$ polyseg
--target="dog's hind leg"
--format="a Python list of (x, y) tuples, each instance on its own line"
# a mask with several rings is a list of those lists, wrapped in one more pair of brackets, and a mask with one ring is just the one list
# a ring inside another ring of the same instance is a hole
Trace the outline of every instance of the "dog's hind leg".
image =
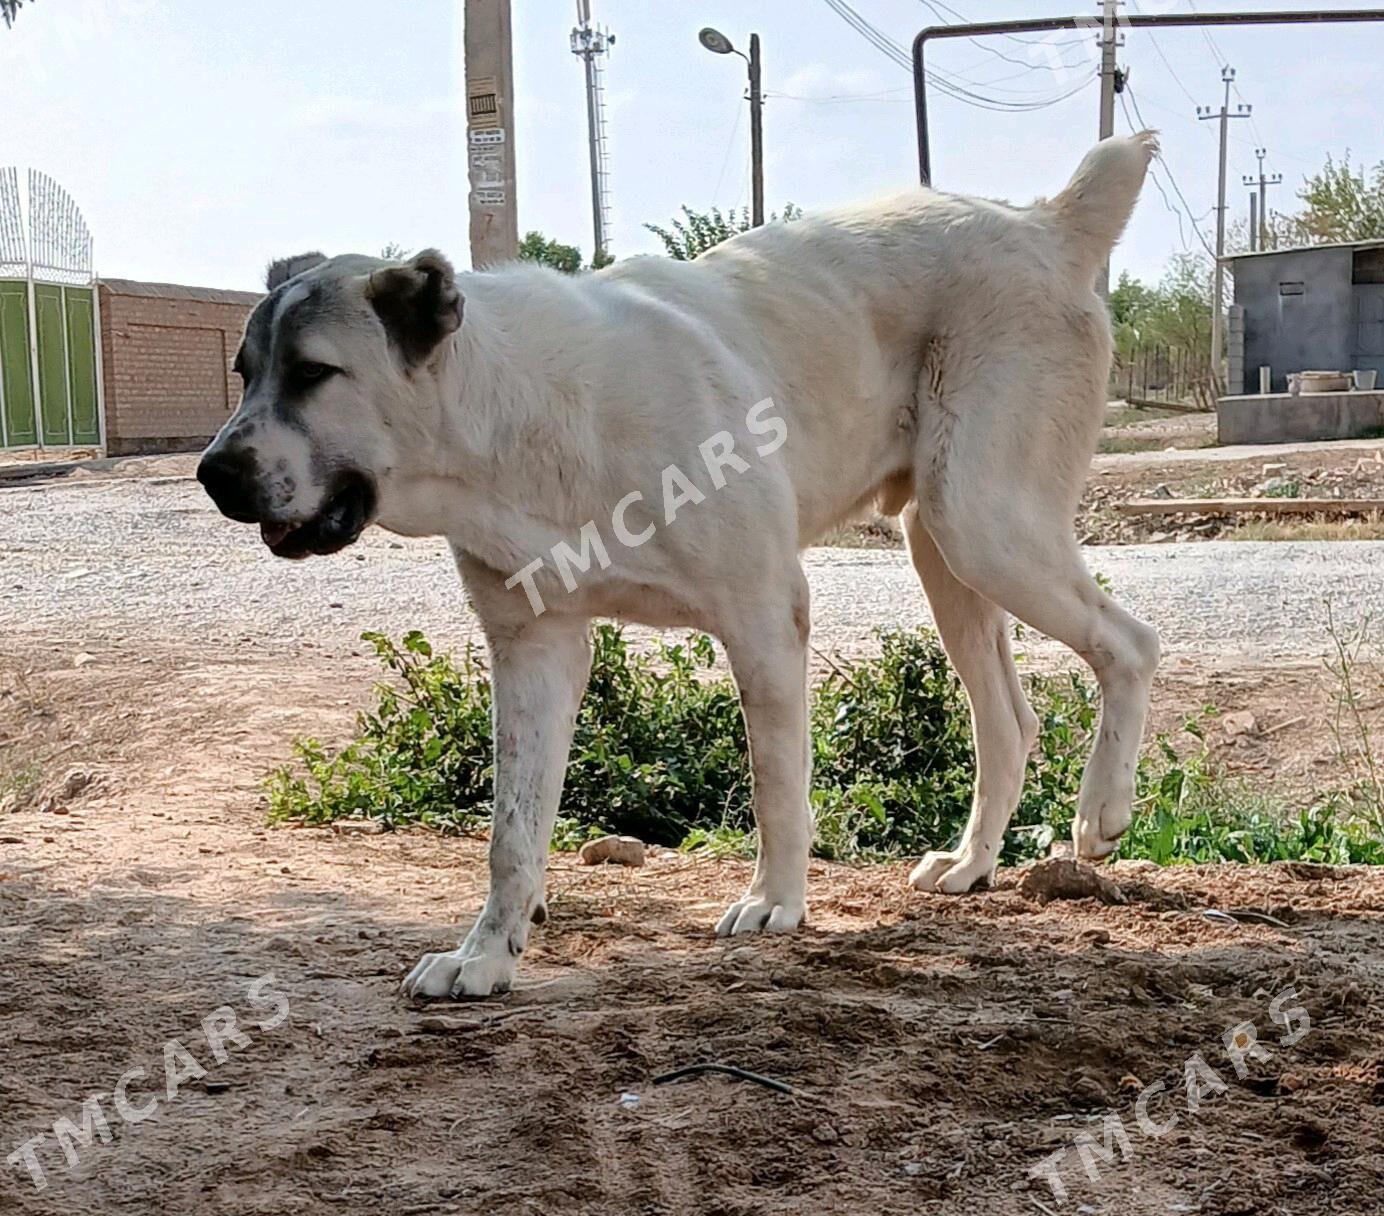
[[(1025, 359), (996, 357), (967, 364), (933, 404), (934, 420), (924, 438), (917, 483), (920, 518), (956, 578), (1034, 628), (1066, 644), (1091, 666), (1101, 688), (1102, 707), (1097, 736), (1082, 782), (1073, 831), (1078, 856), (1095, 859), (1109, 855), (1130, 823), (1137, 758), (1159, 652), (1157, 633), (1118, 606), (1087, 572), (1074, 536), (1073, 519), (1103, 411), (1106, 368), (1093, 303), (1087, 344), (1073, 346), (1073, 326), (1025, 335)], [(1043, 357), (1046, 351), (1067, 352), (1065, 359)]]
[(901, 516), (910, 556), (928, 597), (943, 645), (966, 689), (970, 703), (977, 769), (970, 819), (955, 850), (928, 853), (910, 875), (910, 884), (922, 890), (960, 893), (989, 882), (1001, 851), (1004, 833), (1021, 795), (1027, 758), (1038, 731), (1038, 721), (1022, 692), (1010, 647), (1008, 616), (1003, 610), (958, 580), (951, 572), (936, 545), (920, 521), (916, 504), (908, 505)]
[(754, 813), (760, 839), (756, 870), (747, 894), (729, 907), (716, 928), (721, 937), (757, 931), (786, 932), (797, 928), (805, 916), (807, 867), (812, 828), (808, 799), (810, 775), (807, 686), (807, 661), (810, 626), (809, 593), (805, 577), (794, 559), (791, 570), (781, 581), (766, 577), (755, 590), (753, 605), (742, 605), (732, 628), (720, 631), (739, 690), (747, 732), (754, 785)]
[(590, 669), (591, 653), (586, 620), (546, 616), (517, 625), (498, 627), (487, 621), (492, 670), (494, 757), (494, 812), (489, 856), (490, 890), (481, 914), (457, 950), (424, 955), (403, 983), (408, 995), (432, 997), (483, 996), (509, 988), (531, 924), (545, 919), (544, 880), (549, 842), (558, 806), (575, 720)]

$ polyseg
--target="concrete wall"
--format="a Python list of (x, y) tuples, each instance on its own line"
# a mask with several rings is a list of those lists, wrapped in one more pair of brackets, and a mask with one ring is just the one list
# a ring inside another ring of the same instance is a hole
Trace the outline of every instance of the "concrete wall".
[(1294, 397), (1284, 395), (1231, 397), (1222, 398), (1218, 404), (1218, 440), (1223, 445), (1246, 444), (1266, 444), (1384, 436), (1384, 392), (1306, 394)]
[[(1271, 366), (1273, 391), (1287, 392), (1287, 374), (1310, 369), (1350, 369), (1355, 366), (1356, 324), (1352, 282), (1353, 252), (1350, 248), (1328, 248), (1237, 259), (1234, 264), (1235, 302), (1245, 310), (1244, 384), (1258, 388), (1258, 367)], [(1303, 283), (1303, 294), (1284, 295), (1279, 290), (1282, 283)]]
[(103, 280), (100, 285), (101, 340), (104, 375), (107, 452), (113, 456), (143, 452), (197, 450), (215, 434), (239, 400), (239, 384), (231, 368), (246, 319), (259, 294), (124, 280)]

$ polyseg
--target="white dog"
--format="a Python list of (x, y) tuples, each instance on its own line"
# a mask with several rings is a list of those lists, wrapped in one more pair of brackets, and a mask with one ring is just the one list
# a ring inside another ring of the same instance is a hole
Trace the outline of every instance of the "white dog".
[(971, 697), (978, 765), (972, 816), (956, 849), (926, 855), (910, 879), (919, 890), (960, 894), (991, 879), (1038, 727), (1011, 661), (1007, 612), (1067, 644), (1093, 667), (1103, 695), (1102, 721), (1082, 786), (1073, 835), (1081, 857), (1106, 857), (1130, 822), (1135, 765), (1159, 648), (1155, 633), (1114, 604), (1085, 570), (1072, 523), (1104, 412), (1111, 343), (1106, 309), (1092, 287), (1130, 215), (1157, 143), (1150, 133), (1098, 145), (1061, 195), (1026, 209), (918, 189), (871, 205), (754, 229), (687, 263), (643, 256), (579, 277), (523, 266), (461, 276), (435, 251), (402, 262), (310, 255), (275, 265), (238, 355), (244, 400), (204, 455), (198, 475), (225, 515), (259, 525), (265, 544), (285, 558), (337, 551), (373, 522), (399, 534), (445, 536), (490, 644), (494, 700), (495, 787), (489, 899), (458, 950), (424, 956), (404, 983), (410, 995), (485, 995), (509, 986), (532, 924), (544, 920), (544, 869), (576, 712), (589, 671), (588, 623), (597, 615), (708, 631), (723, 641), (741, 696), (751, 752), (760, 855), (751, 887), (720, 919), (720, 934), (794, 930), (804, 919), (810, 836), (807, 678), (810, 607), (799, 551), (868, 505), (899, 514), (944, 644)]

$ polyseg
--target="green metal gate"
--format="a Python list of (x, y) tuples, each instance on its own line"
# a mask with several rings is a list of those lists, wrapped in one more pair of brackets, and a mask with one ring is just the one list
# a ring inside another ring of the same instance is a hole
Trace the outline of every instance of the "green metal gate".
[(84, 222), (69, 197), (52, 180), (31, 170), (29, 174), (29, 209), (27, 226), (20, 210), (17, 170), (0, 168), (0, 447), (90, 447), (102, 444), (98, 301), (91, 266), (91, 241)]

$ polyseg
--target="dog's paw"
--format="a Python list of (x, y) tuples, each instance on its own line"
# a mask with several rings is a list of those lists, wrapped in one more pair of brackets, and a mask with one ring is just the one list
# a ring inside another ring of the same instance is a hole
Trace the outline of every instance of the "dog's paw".
[(994, 858), (962, 849), (954, 851), (936, 851), (926, 854), (910, 875), (909, 882), (916, 890), (945, 894), (961, 894), (990, 885), (996, 864)]
[(788, 933), (796, 930), (805, 918), (806, 910), (803, 901), (777, 902), (770, 898), (756, 895), (747, 895), (730, 906), (717, 924), (716, 930), (717, 936), (726, 937), (758, 932)]
[(425, 954), (402, 983), (402, 991), (412, 999), (483, 997), (507, 991), (512, 983), (517, 961), (506, 952), (502, 955), (464, 945), (455, 951)]
[(1099, 861), (1108, 858), (1116, 849), (1120, 840), (1130, 825), (1132, 818), (1129, 801), (1122, 798), (1113, 798), (1092, 808), (1080, 807), (1073, 824), (1072, 834), (1076, 855), (1082, 861)]

